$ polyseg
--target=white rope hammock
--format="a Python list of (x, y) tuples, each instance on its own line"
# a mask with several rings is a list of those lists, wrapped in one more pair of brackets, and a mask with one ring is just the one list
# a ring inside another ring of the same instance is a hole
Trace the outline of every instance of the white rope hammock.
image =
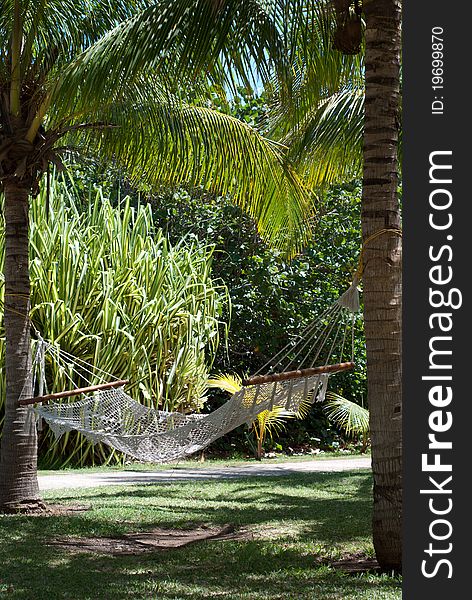
[[(360, 306), (356, 278), (349, 289), (311, 325), (298, 335), (257, 373), (243, 381), (243, 387), (218, 409), (208, 414), (186, 414), (158, 410), (135, 401), (123, 390), (127, 381), (119, 380), (43, 340), (39, 340), (34, 358), (31, 374), (33, 389), (38, 389), (38, 396), (30, 399), (20, 395), (19, 403), (29, 406), (38, 419), (44, 419), (57, 437), (75, 429), (93, 443), (102, 442), (140, 461), (160, 463), (174, 460), (193, 454), (240, 425), (252, 422), (260, 412), (277, 407), (296, 413), (302, 403), (324, 400), (330, 375), (354, 367), (354, 323)], [(73, 372), (86, 382), (92, 376), (96, 382), (98, 373), (102, 383), (78, 389), (43, 395), (45, 388), (45, 352), (52, 354), (55, 360), (64, 365), (64, 370), (73, 385)], [(79, 395), (84, 396), (79, 400), (62, 402), (61, 399)]]

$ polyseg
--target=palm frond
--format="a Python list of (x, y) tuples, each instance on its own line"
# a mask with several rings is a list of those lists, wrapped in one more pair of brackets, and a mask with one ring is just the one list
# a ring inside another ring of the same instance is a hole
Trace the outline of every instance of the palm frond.
[(267, 435), (272, 439), (277, 434), (284, 430), (284, 423), (286, 420), (295, 418), (295, 414), (285, 410), (283, 407), (275, 406), (270, 410), (266, 410), (259, 413), (253, 423), (253, 427), (256, 431), (258, 436), (260, 436), (263, 442)]
[(239, 391), (242, 387), (242, 380), (240, 376), (236, 374), (223, 373), (225, 374), (219, 374), (212, 377), (207, 380), (207, 386), (210, 388), (217, 388), (227, 392), (232, 395)]
[(169, 86), (175, 90), (177, 86), (193, 85), (202, 72), (212, 81), (232, 86), (235, 78), (248, 85), (257, 83), (261, 77), (267, 78), (274, 64), (282, 65), (284, 56), (276, 23), (279, 13), (277, 0), (262, 2), (255, 0), (160, 0), (135, 13), (103, 35), (76, 58), (60, 75), (60, 81), (54, 87), (54, 94), (63, 103), (77, 95), (77, 89), (83, 106), (90, 102), (101, 102), (109, 96), (112, 81), (115, 100), (139, 73), (152, 72), (166, 79)]
[(363, 434), (367, 434), (369, 430), (369, 411), (363, 407), (333, 392), (328, 392), (327, 397), (329, 399), (325, 404), (324, 409), (329, 419), (333, 421), (349, 435)]
[(362, 146), (364, 71), (363, 53), (347, 56), (333, 48), (333, 36), (337, 26), (332, 0), (319, 0), (306, 2), (306, 27), (296, 27), (296, 34), (291, 40), (290, 54), (294, 73), (290, 93), (284, 93), (277, 80), (272, 81), (275, 94), (270, 117), (270, 132), (290, 148), (290, 158), (312, 187), (318, 187), (355, 177), (360, 173), (362, 162)]
[(286, 158), (286, 149), (281, 145), (263, 137), (245, 123), (233, 117), (205, 107), (187, 104), (169, 99), (169, 95), (160, 93), (159, 88), (150, 83), (148, 87), (137, 85), (132, 88), (131, 98), (105, 107), (93, 114), (85, 115), (84, 123), (98, 123), (97, 127), (69, 127), (69, 133), (65, 138), (64, 145), (77, 143), (102, 157), (114, 160), (124, 166), (132, 181), (141, 185), (156, 186), (182, 183), (206, 188), (222, 194), (229, 193), (237, 204), (255, 219), (263, 238), (283, 248), (299, 249), (306, 239), (306, 219), (311, 213), (308, 191)]
[(362, 154), (364, 111), (364, 89), (350, 88), (343, 90), (320, 103), (307, 114), (302, 122), (297, 124), (283, 139), (283, 143), (290, 146), (290, 158), (299, 168), (309, 183), (315, 187), (339, 181), (352, 179), (360, 175), (362, 164)]
[[(23, 38), (22, 57), (23, 73), (38, 62), (45, 53), (55, 52), (62, 67), (96, 42), (107, 32), (132, 15), (148, 6), (151, 2), (144, 0), (38, 0), (21, 2)], [(3, 46), (7, 48), (12, 26), (12, 0), (0, 0), (0, 40)]]
[(290, 23), (289, 31), (285, 33), (284, 38), (288, 47), (286, 51), (290, 58), (292, 71), (291, 86), (284, 97), (284, 90), (280, 88), (281, 82), (276, 78), (272, 81), (276, 99), (272, 116), (274, 129), (286, 132), (306, 118), (307, 113), (334, 94), (349, 86), (355, 88), (363, 87), (363, 54), (347, 56), (333, 49), (333, 35), (336, 28), (336, 23), (331, 0), (308, 0), (304, 7), (304, 18), (298, 17)]

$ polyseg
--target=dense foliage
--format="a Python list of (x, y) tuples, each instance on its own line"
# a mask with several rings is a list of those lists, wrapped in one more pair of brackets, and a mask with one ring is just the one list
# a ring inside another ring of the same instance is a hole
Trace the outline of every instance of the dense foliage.
[[(215, 243), (213, 275), (221, 278), (228, 287), (232, 307), (228, 343), (219, 347), (213, 369), (216, 373), (232, 371), (242, 374), (253, 373), (282, 347), (286, 344), (290, 335), (303, 329), (348, 287), (357, 264), (360, 241), (359, 221), (360, 186), (354, 183), (349, 186), (334, 188), (320, 202), (320, 212), (312, 228), (312, 240), (303, 253), (288, 261), (280, 251), (269, 247), (262, 241), (252, 221), (230, 202), (229, 198), (212, 196), (201, 190), (176, 190), (153, 200), (155, 218), (174, 244), (184, 237)], [(330, 424), (320, 407), (315, 407), (306, 420), (288, 422), (278, 442), (283, 448), (302, 446), (332, 448), (341, 443), (336, 428)], [(351, 373), (330, 378), (330, 388), (360, 404), (365, 398), (365, 354), (362, 329), (362, 321), (359, 316), (355, 348), (356, 371)], [(249, 448), (253, 444), (242, 429), (217, 443), (217, 447), (229, 449)], [(215, 406), (228, 396), (214, 393), (211, 404)]]

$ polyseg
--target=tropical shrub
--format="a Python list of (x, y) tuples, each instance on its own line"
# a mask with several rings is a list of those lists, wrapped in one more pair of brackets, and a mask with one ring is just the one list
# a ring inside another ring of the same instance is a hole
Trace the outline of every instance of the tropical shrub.
[[(272, 443), (275, 437), (281, 433), (284, 429), (285, 422), (289, 419), (302, 419), (307, 416), (311, 407), (310, 402), (304, 401), (300, 406), (297, 412), (289, 411), (280, 406), (275, 406), (269, 410), (265, 410), (259, 413), (249, 426), (249, 430), (254, 439), (254, 455), (257, 460), (261, 460), (264, 455), (265, 449), (264, 445), (268, 437)], [(217, 388), (229, 393), (234, 394), (242, 388), (242, 380), (237, 374), (221, 374), (209, 379), (207, 383), (210, 388)]]
[[(360, 245), (360, 233), (356, 216), (360, 210), (360, 186), (354, 185), (334, 189), (325, 197), (318, 221), (313, 224), (312, 240), (301, 253), (289, 261), (278, 249), (271, 248), (261, 240), (252, 220), (231, 203), (230, 198), (211, 195), (199, 189), (175, 189), (152, 199), (155, 218), (172, 242), (176, 243), (184, 237), (216, 245), (212, 267), (214, 275), (224, 281), (231, 297), (231, 323), (227, 347), (220, 346), (215, 366), (220, 371), (254, 372), (285, 345), (289, 336), (301, 330), (313, 320), (349, 286), (357, 261)], [(359, 368), (354, 390), (349, 389), (348, 379), (344, 377), (343, 393), (349, 397), (362, 398), (364, 391), (362, 380), (364, 361), (362, 319), (359, 318), (355, 352)]]
[[(150, 206), (137, 204), (134, 208), (126, 198), (116, 207), (96, 188), (88, 202), (75, 189), (72, 181), (63, 179), (52, 184), (48, 200), (44, 188), (39, 197), (32, 201), (30, 243), (32, 298), (31, 322), (44, 338), (64, 350), (117, 377), (131, 380), (129, 393), (140, 402), (168, 410), (193, 411), (201, 409), (205, 401), (206, 382), (218, 345), (223, 307), (227, 300), (225, 288), (213, 282), (211, 270), (213, 247), (188, 239), (172, 245), (155, 225)], [(72, 433), (55, 442), (46, 429), (40, 439), (41, 460), (49, 465), (90, 464), (98, 461), (119, 459), (117, 455), (103, 447), (94, 448), (80, 436)], [(47, 365), (48, 389), (64, 390), (69, 384), (66, 373), (50, 361)], [(0, 409), (5, 397), (4, 372), (0, 371)], [(3, 230), (0, 234), (0, 259), (3, 264)], [(4, 337), (0, 341), (0, 354), (4, 353)], [(3, 285), (0, 300), (3, 307)]]

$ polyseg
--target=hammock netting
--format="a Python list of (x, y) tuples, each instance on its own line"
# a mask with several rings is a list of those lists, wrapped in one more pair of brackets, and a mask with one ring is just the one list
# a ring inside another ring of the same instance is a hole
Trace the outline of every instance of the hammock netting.
[[(291, 413), (297, 413), (303, 403), (313, 403), (324, 399), (330, 375), (353, 366), (354, 324), (359, 305), (356, 281), (316, 322), (298, 335), (256, 374), (243, 382), (243, 387), (218, 409), (208, 414), (187, 414), (163, 411), (141, 404), (129, 396), (122, 386), (93, 392), (75, 401), (58, 401), (32, 405), (33, 400), (42, 402), (41, 398), (29, 399), (20, 398), (20, 402), (31, 405), (31, 409), (36, 418), (45, 420), (57, 437), (69, 431), (78, 431), (93, 443), (101, 442), (140, 461), (163, 463), (183, 458), (203, 449), (216, 439), (245, 423), (251, 424), (260, 412), (279, 407)], [(71, 356), (41, 340), (32, 365), (39, 371), (38, 386), (41, 396), (44, 385), (44, 354), (49, 350), (59, 361), (63, 355), (70, 365)]]
[(206, 447), (213, 441), (242, 424), (252, 422), (260, 412), (281, 405), (288, 411), (297, 412), (302, 401), (310, 395), (313, 399), (325, 394), (327, 375), (317, 375), (298, 381), (269, 383), (243, 388), (218, 409), (208, 414), (185, 415), (177, 412), (166, 412), (147, 407), (134, 400), (121, 388), (96, 392), (93, 396), (75, 402), (41, 406), (35, 409), (36, 414), (46, 420), (57, 437), (68, 431), (77, 430), (93, 443), (103, 442), (120, 451), (139, 460), (158, 463), (172, 461), (192, 454)]

